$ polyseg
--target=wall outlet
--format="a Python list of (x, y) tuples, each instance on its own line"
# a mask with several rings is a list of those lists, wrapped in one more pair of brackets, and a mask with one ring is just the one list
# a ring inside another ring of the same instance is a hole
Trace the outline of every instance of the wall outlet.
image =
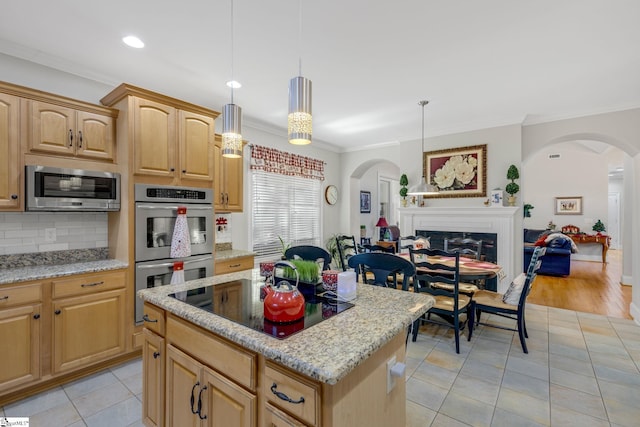
[(56, 242), (57, 238), (56, 229), (54, 228), (46, 228), (45, 231), (45, 242), (47, 243), (51, 243)]

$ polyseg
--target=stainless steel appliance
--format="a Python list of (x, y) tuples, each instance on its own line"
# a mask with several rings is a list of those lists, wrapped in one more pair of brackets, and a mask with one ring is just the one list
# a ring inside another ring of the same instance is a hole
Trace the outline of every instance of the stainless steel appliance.
[(212, 254), (214, 234), (213, 227), (213, 189), (164, 187), (142, 184), (136, 184), (135, 189), (135, 248), (135, 256), (136, 262), (170, 258), (171, 241), (176, 220), (178, 207), (183, 206), (187, 208), (187, 221), (190, 234), (191, 246), (191, 255)]
[(120, 174), (111, 172), (93, 171), (31, 165), (26, 165), (25, 170), (25, 187), (26, 193), (25, 210), (30, 211), (116, 211), (120, 210)]
[[(193, 280), (213, 276), (213, 256), (210, 254), (201, 256), (193, 256), (188, 258), (159, 260), (155, 261), (136, 262), (135, 271), (136, 294), (138, 290), (170, 284), (173, 273), (173, 266), (176, 261), (183, 260), (184, 266), (183, 270), (185, 281)], [(200, 288), (188, 292), (189, 299), (198, 304), (206, 304), (211, 303), (212, 297), (212, 288)], [(143, 301), (136, 297), (135, 310), (135, 319), (136, 323), (143, 322)]]
[[(136, 184), (134, 189), (135, 205), (135, 280), (136, 290), (169, 284), (173, 275), (173, 266), (176, 261), (184, 261), (184, 277), (185, 281), (212, 276), (214, 272), (214, 261), (212, 256), (214, 235), (213, 215), (213, 189), (172, 187), (143, 184)], [(191, 256), (182, 258), (170, 258), (171, 244), (179, 207), (186, 207), (186, 214), (191, 244)], [(136, 296), (135, 315), (136, 324), (143, 321), (143, 302)], [(202, 294), (191, 292), (190, 297), (210, 299), (212, 295), (205, 295), (203, 290)]]

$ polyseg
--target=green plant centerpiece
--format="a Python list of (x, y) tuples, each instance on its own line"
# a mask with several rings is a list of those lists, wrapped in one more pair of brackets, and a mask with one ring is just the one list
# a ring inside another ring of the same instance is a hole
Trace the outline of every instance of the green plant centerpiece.
[(512, 181), (506, 185), (505, 190), (509, 195), (508, 202), (510, 206), (515, 206), (516, 199), (515, 194), (519, 192), (519, 185), (514, 181), (519, 178), (519, 172), (516, 166), (512, 164), (509, 167), (507, 173), (507, 179)]
[(596, 223), (593, 225), (592, 230), (600, 234), (606, 230), (605, 226), (599, 218)]
[(406, 199), (408, 191), (407, 187), (408, 183), (408, 179), (406, 174), (402, 174), (399, 182), (401, 186), (399, 193), (402, 198), (402, 203), (403, 207), (406, 207), (407, 203)]
[(281, 259), (285, 260), (286, 258), (285, 254), (287, 250), (291, 247), (291, 244), (285, 244), (284, 240), (279, 236), (278, 236), (281, 246)]

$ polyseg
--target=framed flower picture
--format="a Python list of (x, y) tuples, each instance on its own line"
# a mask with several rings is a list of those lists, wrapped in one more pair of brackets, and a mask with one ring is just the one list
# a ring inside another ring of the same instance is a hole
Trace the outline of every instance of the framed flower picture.
[(577, 197), (555, 197), (555, 215), (580, 215), (583, 213), (582, 204), (582, 197), (581, 196)]
[(437, 194), (423, 196), (430, 198), (480, 197), (485, 197), (487, 193), (486, 182), (487, 145), (480, 145), (433, 151), (423, 153), (423, 161), (424, 173), (431, 184), (436, 186), (439, 190)]

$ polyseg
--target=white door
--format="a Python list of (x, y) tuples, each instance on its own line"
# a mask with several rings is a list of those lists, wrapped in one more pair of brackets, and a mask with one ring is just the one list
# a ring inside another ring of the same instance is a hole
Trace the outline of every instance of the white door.
[(609, 223), (606, 227), (607, 229), (606, 233), (611, 236), (611, 249), (621, 249), (622, 245), (622, 241), (620, 233), (620, 193), (614, 192), (608, 194), (608, 219)]

